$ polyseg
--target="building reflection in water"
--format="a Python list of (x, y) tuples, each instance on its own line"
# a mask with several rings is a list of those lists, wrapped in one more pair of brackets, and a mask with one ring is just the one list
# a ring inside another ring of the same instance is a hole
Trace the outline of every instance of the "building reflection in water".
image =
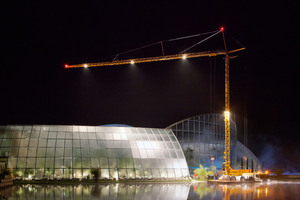
[(70, 185), (66, 186), (62, 185), (58, 186), (51, 185), (34, 185), (14, 186), (13, 190), (12, 199), (36, 199), (40, 200), (45, 199), (103, 199), (108, 200), (115, 199), (132, 199), (138, 200), (142, 199), (153, 200), (162, 199), (183, 200), (187, 200), (190, 188), (190, 183), (182, 184), (162, 184), (158, 183), (136, 184), (121, 184), (117, 183), (115, 184), (111, 184), (103, 185), (105, 184), (89, 185)]

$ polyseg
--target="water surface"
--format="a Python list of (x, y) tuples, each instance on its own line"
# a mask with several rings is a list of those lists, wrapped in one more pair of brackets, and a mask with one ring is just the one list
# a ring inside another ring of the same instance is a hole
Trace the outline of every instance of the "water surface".
[(228, 185), (224, 184), (210, 184), (205, 182), (197, 183), (132, 183), (96, 184), (60, 185), (18, 185), (8, 188), (0, 190), (0, 199), (32, 199), (43, 200), (60, 199), (64, 200), (73, 199), (79, 200), (84, 199), (122, 200), (179, 200), (220, 199), (299, 199), (300, 195), (300, 181), (270, 181), (272, 182), (235, 184)]

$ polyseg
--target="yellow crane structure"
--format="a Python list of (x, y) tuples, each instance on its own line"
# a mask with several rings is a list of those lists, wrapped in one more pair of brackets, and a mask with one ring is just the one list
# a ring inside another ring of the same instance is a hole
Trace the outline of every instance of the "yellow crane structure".
[(224, 158), (225, 162), (224, 171), (225, 175), (233, 175), (237, 173), (233, 171), (238, 171), (239, 173), (243, 173), (243, 170), (232, 170), (230, 163), (230, 106), (229, 73), (229, 60), (235, 57), (231, 57), (228, 55), (245, 49), (244, 47), (242, 48), (235, 49), (228, 51), (227, 48), (224, 33), (224, 29), (222, 26), (219, 31), (215, 34), (222, 32), (225, 50), (220, 50), (200, 52), (186, 53), (182, 53), (170, 55), (164, 55), (164, 51), (162, 56), (150, 57), (130, 59), (120, 60), (114, 60), (110, 62), (106, 62), (86, 63), (79, 64), (65, 65), (65, 68), (84, 68), (95, 67), (108, 66), (125, 65), (129, 64), (142, 63), (173, 60), (179, 59), (183, 59), (201, 57), (210, 57), (222, 55), (225, 55), (225, 110), (224, 114), (225, 130), (225, 145)]

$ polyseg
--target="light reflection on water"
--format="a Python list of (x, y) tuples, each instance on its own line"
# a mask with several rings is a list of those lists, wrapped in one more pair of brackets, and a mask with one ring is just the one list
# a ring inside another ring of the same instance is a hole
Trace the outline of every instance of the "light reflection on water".
[(129, 183), (101, 184), (79, 185), (20, 185), (0, 190), (0, 199), (36, 199), (40, 200), (47, 199), (62, 199), (66, 200), (71, 199), (81, 199), (130, 200), (158, 200), (162, 199), (167, 200), (184, 200), (215, 199), (299, 199), (300, 195), (300, 181), (274, 181), (270, 182), (235, 184), (210, 184), (205, 182), (189, 184), (191, 183)]

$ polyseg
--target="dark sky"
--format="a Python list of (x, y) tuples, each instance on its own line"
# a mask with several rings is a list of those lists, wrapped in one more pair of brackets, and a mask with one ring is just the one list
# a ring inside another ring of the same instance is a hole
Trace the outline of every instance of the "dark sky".
[[(226, 31), (246, 47), (245, 51), (238, 53), (238, 57), (231, 61), (231, 107), (237, 118), (240, 132), (238, 138), (243, 139), (243, 120), (246, 112), (248, 120), (248, 147), (259, 156), (273, 159), (273, 166), (300, 170), (299, 125), (300, 114), (299, 103), (299, 38), (299, 4), (294, 1), (238, 1), (234, 3), (226, 1), (96, 1), (22, 1), (6, 2), (2, 7), (2, 15), (1, 31), (4, 35), (1, 40), (2, 56), (0, 87), (1, 124), (61, 124), (96, 125), (118, 123), (147, 127), (164, 127), (190, 116), (212, 112), (211, 106), (215, 107), (215, 112), (222, 113), (224, 109), (224, 61), (222, 57), (212, 58), (201, 58), (154, 63), (138, 64), (134, 66), (127, 66), (81, 69), (63, 69), (64, 64), (71, 64), (112, 60), (115, 54), (155, 42), (183, 36), (217, 30), (223, 25)], [(165, 43), (165, 54), (176, 53), (199, 41), (201, 37), (175, 43)], [(193, 50), (201, 51), (223, 48), (221, 34)], [(148, 50), (123, 55), (123, 59), (144, 56), (161, 55), (160, 46), (154, 46)], [(239, 47), (227, 34), (227, 41), (229, 49)], [(214, 104), (211, 100), (211, 88), (215, 89)], [(211, 79), (211, 73), (215, 73), (215, 79)]]

